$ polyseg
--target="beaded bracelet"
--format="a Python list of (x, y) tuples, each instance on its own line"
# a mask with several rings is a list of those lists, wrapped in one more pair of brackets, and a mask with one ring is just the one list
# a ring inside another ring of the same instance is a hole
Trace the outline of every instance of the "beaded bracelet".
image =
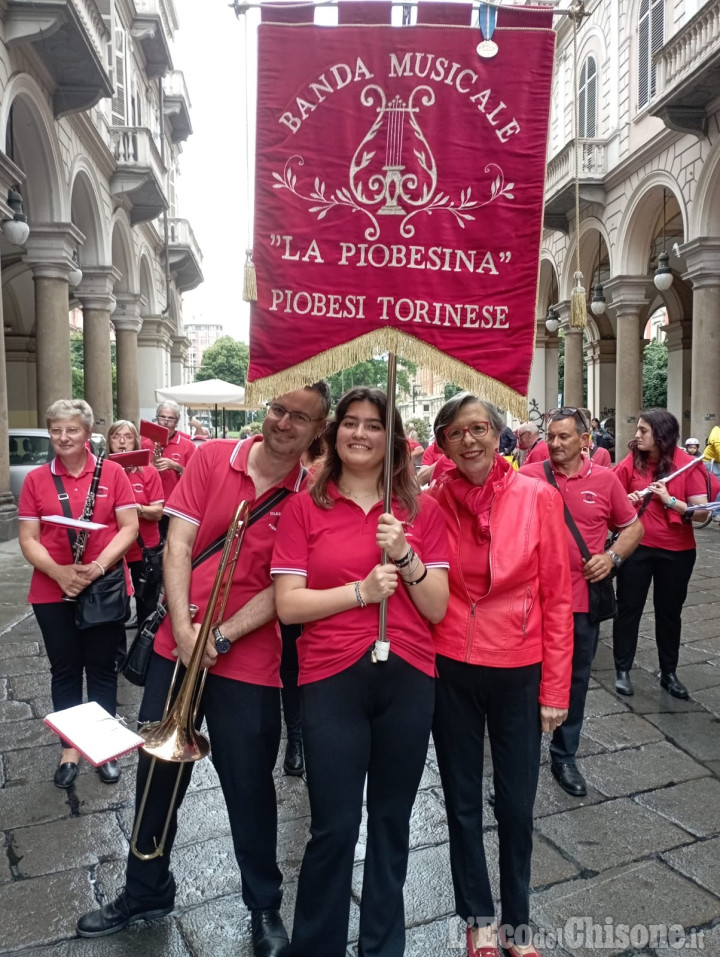
[(358, 604), (361, 608), (366, 608), (367, 604), (362, 595), (360, 589), (360, 581), (356, 581), (352, 583), (354, 587), (356, 599)]

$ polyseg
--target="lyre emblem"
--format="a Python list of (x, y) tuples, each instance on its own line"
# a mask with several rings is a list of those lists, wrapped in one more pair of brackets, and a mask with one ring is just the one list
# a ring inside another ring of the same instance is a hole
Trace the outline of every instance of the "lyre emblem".
[[(417, 119), (421, 107), (431, 107), (436, 100), (432, 88), (423, 85), (415, 88), (406, 102), (398, 95), (388, 102), (384, 91), (378, 85), (372, 84), (364, 88), (361, 97), (362, 105), (370, 107), (376, 104), (377, 117), (353, 155), (349, 172), (350, 189), (354, 198), (359, 204), (372, 206), (382, 202), (382, 206), (376, 211), (378, 215), (406, 215), (408, 207), (419, 207), (429, 202), (435, 191), (437, 183), (437, 171), (434, 157)], [(384, 140), (384, 163), (380, 164)]]

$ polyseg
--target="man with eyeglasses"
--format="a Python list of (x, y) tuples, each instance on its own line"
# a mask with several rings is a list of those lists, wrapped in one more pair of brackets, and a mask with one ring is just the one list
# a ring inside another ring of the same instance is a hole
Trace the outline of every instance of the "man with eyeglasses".
[[(585, 563), (577, 542), (571, 531), (567, 530), (572, 586), (572, 601), (574, 625), (574, 647), (569, 710), (567, 720), (554, 731), (550, 747), (551, 771), (561, 787), (572, 796), (581, 797), (587, 794), (586, 782), (575, 764), (592, 664), (598, 644), (599, 624), (590, 621), (587, 583), (603, 580), (635, 550), (643, 535), (643, 527), (620, 482), (611, 470), (597, 465), (582, 454), (590, 439), (589, 424), (581, 410), (565, 406), (550, 413), (547, 434), (549, 461), (553, 476), (567, 508), (592, 557)], [(549, 481), (543, 462), (523, 465), (521, 473)], [(610, 549), (604, 549), (609, 529), (620, 530), (619, 536)]]
[[(279, 913), (282, 896), (282, 876), (277, 864), (277, 809), (273, 773), (280, 742), (280, 676), (281, 643), (276, 626), (274, 588), (269, 572), (277, 524), (290, 495), (305, 487), (305, 474), (299, 460), (312, 441), (324, 431), (331, 397), (326, 383), (321, 382), (283, 395), (270, 403), (260, 434), (244, 441), (222, 440), (204, 443), (188, 463), (184, 476), (165, 507), (171, 517), (165, 556), (164, 574), (169, 613), (157, 633), (138, 719), (143, 723), (161, 719), (177, 655), (184, 666), (188, 664), (207, 606), (220, 559), (220, 548), (193, 568), (192, 561), (225, 536), (240, 500), (249, 501), (252, 509), (222, 621), (211, 631), (200, 667), (209, 668), (199, 714), (207, 723), (213, 759), (227, 805), (236, 858), (241, 872), (243, 900), (250, 911), (254, 957), (280, 957), (287, 952), (288, 937)], [(174, 810), (163, 856), (144, 861), (129, 852), (124, 889), (114, 901), (79, 918), (77, 929), (82, 938), (110, 935), (137, 921), (163, 917), (174, 908), (175, 886), (169, 859), (176, 832), (177, 812), (191, 779), (192, 765), (184, 765), (176, 800), (172, 799), (178, 765), (157, 761), (137, 840), (139, 852), (150, 853), (161, 835), (169, 806)], [(136, 795), (136, 813), (146, 785), (151, 760), (140, 751)], [(191, 604), (198, 607), (195, 622), (191, 616)]]
[[(180, 415), (180, 407), (174, 402), (169, 401), (159, 404), (156, 411), (156, 420), (158, 424), (168, 429), (168, 441), (161, 450), (161, 456), (153, 463), (160, 473), (166, 502), (176, 486), (196, 448), (193, 442), (183, 434), (176, 430)], [(141, 447), (155, 451), (155, 444), (150, 438), (142, 437)]]

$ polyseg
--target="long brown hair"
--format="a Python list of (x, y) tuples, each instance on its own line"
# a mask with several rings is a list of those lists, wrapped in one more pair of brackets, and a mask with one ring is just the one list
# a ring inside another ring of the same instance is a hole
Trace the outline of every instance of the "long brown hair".
[[(366, 387), (356, 387), (347, 391), (338, 402), (334, 416), (330, 421), (324, 436), (327, 452), (324, 464), (310, 491), (314, 501), (319, 507), (328, 509), (333, 507), (333, 501), (328, 493), (327, 486), (329, 481), (338, 482), (342, 473), (343, 465), (337, 451), (337, 435), (340, 424), (346, 416), (351, 403), (367, 401), (374, 405), (378, 411), (383, 426), (387, 426), (387, 396), (381, 389)], [(400, 414), (396, 408), (394, 419), (392, 494), (401, 504), (412, 520), (417, 515), (418, 509), (417, 500), (418, 490), (410, 464), (409, 446), (406, 439)]]
[[(659, 451), (659, 457), (656, 474), (656, 479), (664, 477), (673, 471), (673, 462), (679, 436), (679, 424), (674, 415), (665, 409), (659, 408), (649, 408), (641, 411), (638, 415), (638, 420), (643, 419), (651, 429), (654, 442)], [(632, 454), (634, 466), (639, 472), (647, 472), (650, 467), (649, 453), (638, 450), (638, 441), (634, 439), (627, 444)]]

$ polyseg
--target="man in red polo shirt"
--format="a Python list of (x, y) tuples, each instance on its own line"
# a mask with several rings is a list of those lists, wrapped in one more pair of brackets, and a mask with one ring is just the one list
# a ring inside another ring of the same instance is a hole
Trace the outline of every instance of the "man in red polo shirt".
[[(591, 669), (598, 643), (599, 625), (590, 620), (587, 582), (603, 580), (634, 551), (642, 538), (643, 527), (620, 482), (611, 470), (593, 465), (593, 460), (583, 456), (582, 451), (589, 443), (588, 425), (582, 413), (576, 409), (560, 408), (549, 420), (547, 443), (553, 475), (567, 507), (592, 556), (586, 564), (571, 531), (567, 531), (573, 594), (574, 648), (569, 711), (567, 720), (554, 731), (550, 748), (551, 770), (561, 787), (572, 796), (583, 797), (587, 792), (586, 783), (576, 764), (576, 759)], [(521, 473), (546, 480), (543, 462), (522, 466)], [(605, 550), (608, 529), (620, 530), (619, 536), (611, 548)]]
[[(226, 533), (239, 502), (247, 499), (255, 512), (272, 503), (260, 519), (248, 525), (222, 621), (211, 632), (201, 666), (209, 668), (200, 711), (205, 718), (212, 744), (213, 760), (227, 805), (236, 856), (241, 871), (243, 900), (250, 911), (253, 947), (255, 957), (281, 957), (288, 948), (288, 937), (279, 914), (282, 876), (276, 862), (277, 808), (272, 774), (280, 742), (280, 640), (276, 627), (274, 590), (269, 571), (277, 524), (289, 495), (303, 488), (305, 474), (300, 465), (300, 456), (324, 429), (331, 399), (326, 383), (317, 384), (282, 395), (270, 404), (260, 435), (241, 442), (222, 440), (205, 443), (189, 463), (184, 478), (165, 507), (171, 518), (165, 555), (164, 574), (169, 613), (157, 633), (139, 716), (141, 723), (161, 719), (177, 654), (184, 666), (189, 662), (219, 564), (220, 551), (191, 569), (191, 561)], [(176, 816), (193, 772), (191, 764), (184, 766), (163, 856), (144, 861), (129, 852), (125, 887), (116, 900), (79, 918), (78, 933), (85, 938), (110, 935), (137, 921), (162, 917), (172, 910), (176, 890), (169, 859), (176, 831)], [(136, 844), (141, 853), (151, 852), (161, 835), (177, 774), (177, 765), (158, 760)], [(148, 776), (150, 758), (139, 752), (136, 813)], [(198, 606), (196, 623), (191, 619), (190, 604)]]
[(518, 429), (517, 449), (524, 453), (521, 463), (523, 465), (529, 465), (537, 462), (541, 462), (549, 458), (549, 452), (547, 442), (540, 437), (538, 425), (531, 422), (521, 423)]
[[(160, 449), (160, 457), (152, 462), (160, 473), (166, 503), (177, 484), (196, 448), (190, 438), (176, 430), (180, 415), (180, 409), (176, 402), (166, 401), (158, 405), (156, 412), (156, 422), (169, 429), (167, 444)], [(140, 447), (150, 449), (155, 455), (155, 443), (147, 437), (142, 437)]]

